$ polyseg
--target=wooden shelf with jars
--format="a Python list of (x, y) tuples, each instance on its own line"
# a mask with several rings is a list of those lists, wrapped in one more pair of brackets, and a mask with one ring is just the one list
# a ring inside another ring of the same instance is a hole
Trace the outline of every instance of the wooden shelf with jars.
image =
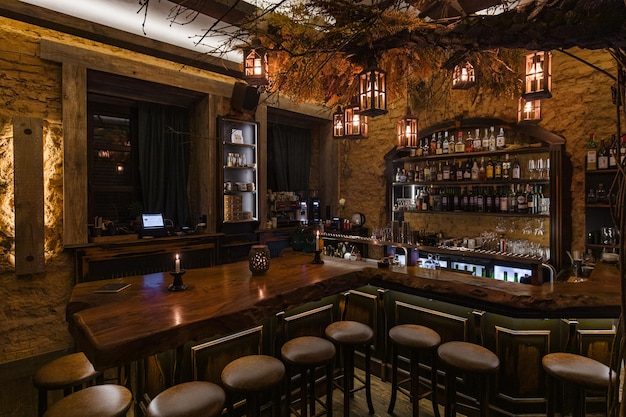
[[(552, 256), (551, 262), (558, 270), (562, 267), (565, 251), (562, 241), (569, 241), (564, 230), (563, 187), (558, 181), (562, 181), (564, 139), (535, 125), (514, 124), (491, 118), (477, 118), (450, 121), (420, 131), (419, 147), (413, 148), (397, 148), (389, 152), (386, 157), (389, 175), (388, 190), (390, 221), (404, 222), (405, 214), (420, 215), (420, 213), (466, 216), (470, 220), (472, 215), (503, 217), (510, 218), (515, 217), (545, 219), (549, 224), (549, 237)], [(453, 137), (457, 152), (450, 153)], [(448, 136), (448, 153), (443, 144)]]

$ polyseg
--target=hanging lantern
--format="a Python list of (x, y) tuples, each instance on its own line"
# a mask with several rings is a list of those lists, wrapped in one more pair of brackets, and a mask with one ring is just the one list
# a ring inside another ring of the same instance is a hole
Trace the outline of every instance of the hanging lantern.
[(361, 116), (369, 116), (373, 117), (387, 113), (386, 94), (386, 73), (382, 70), (375, 68), (370, 68), (360, 73), (359, 78), (359, 105)]
[(465, 64), (461, 65), (455, 65), (453, 72), (453, 82), (452, 89), (468, 89), (472, 87), (476, 84), (476, 80), (475, 71), (473, 66), (468, 60)]
[(344, 113), (339, 105), (336, 112), (333, 115), (333, 138), (344, 138), (345, 134)]
[(522, 97), (520, 97), (518, 105), (518, 123), (538, 123), (541, 119), (541, 100), (526, 100)]
[(250, 86), (263, 87), (269, 85), (268, 68), (268, 54), (265, 48), (263, 47), (258, 39), (254, 39), (249, 47), (243, 48), (244, 58), (244, 65), (243, 76)]
[(407, 111), (405, 116), (397, 122), (397, 127), (398, 149), (414, 148), (418, 148), (418, 119), (412, 116), (411, 116), (409, 107), (407, 107)]
[(534, 100), (552, 97), (551, 88), (551, 60), (552, 54), (548, 51), (540, 51), (525, 55), (525, 78), (523, 98), (527, 100)]
[(368, 118), (361, 113), (358, 105), (347, 106), (344, 112), (344, 138), (351, 138), (353, 139), (368, 138)]

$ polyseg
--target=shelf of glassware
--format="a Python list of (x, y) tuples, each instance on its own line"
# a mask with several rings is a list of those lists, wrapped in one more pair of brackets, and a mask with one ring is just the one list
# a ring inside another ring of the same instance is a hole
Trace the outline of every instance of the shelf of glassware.
[(585, 203), (585, 229), (586, 239), (585, 243), (586, 249), (591, 249), (594, 257), (601, 258), (602, 256), (612, 258), (606, 253), (617, 253), (620, 246), (616, 230), (611, 213), (611, 201), (615, 201), (615, 196), (611, 194), (611, 185), (618, 171), (616, 168), (607, 169), (589, 170), (585, 172), (585, 188), (586, 192)]

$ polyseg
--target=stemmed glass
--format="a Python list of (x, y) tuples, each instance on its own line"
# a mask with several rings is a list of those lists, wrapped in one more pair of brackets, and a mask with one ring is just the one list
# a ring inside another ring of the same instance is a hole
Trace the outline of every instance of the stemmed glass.
[(529, 179), (534, 179), (534, 173), (536, 170), (536, 161), (532, 158), (528, 160), (528, 167), (529, 175)]
[(543, 173), (545, 170), (545, 160), (542, 158), (538, 158), (536, 162), (536, 168), (538, 172), (538, 179), (543, 179)]

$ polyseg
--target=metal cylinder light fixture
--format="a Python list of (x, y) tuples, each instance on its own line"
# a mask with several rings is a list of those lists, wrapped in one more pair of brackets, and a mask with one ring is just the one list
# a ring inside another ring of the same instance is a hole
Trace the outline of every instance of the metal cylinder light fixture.
[(551, 89), (552, 77), (552, 55), (550, 51), (538, 51), (525, 55), (525, 75), (524, 90), (522, 97), (526, 100), (532, 100), (543, 99), (552, 97)]
[(387, 113), (387, 106), (386, 75), (385, 71), (378, 68), (369, 68), (359, 74), (359, 107), (361, 115), (373, 117)]

